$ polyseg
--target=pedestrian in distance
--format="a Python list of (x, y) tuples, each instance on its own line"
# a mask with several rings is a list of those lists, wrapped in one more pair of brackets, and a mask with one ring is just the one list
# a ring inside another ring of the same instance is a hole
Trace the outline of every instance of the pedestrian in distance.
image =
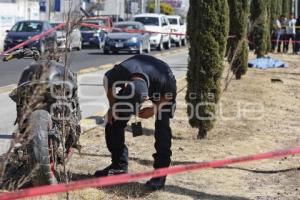
[(286, 31), (285, 25), (286, 27), (286, 19), (284, 15), (281, 15), (276, 21), (276, 43), (274, 47), (273, 46), (273, 51), (276, 51), (276, 47), (277, 48), (277, 52), (280, 53), (281, 51), (281, 46), (284, 40)]
[[(107, 123), (105, 127), (105, 137), (107, 147), (111, 154), (111, 165), (100, 171), (96, 171), (95, 176), (100, 177), (128, 173), (128, 149), (125, 143), (125, 139), (124, 130), (131, 116), (135, 115), (141, 118), (148, 119), (155, 115), (156, 116), (155, 127), (155, 145), (156, 153), (152, 155), (154, 156), (154, 169), (169, 167), (172, 153), (171, 148), (171, 144), (172, 134), (170, 126), (170, 119), (173, 118), (176, 102), (176, 80), (169, 66), (164, 62), (151, 56), (145, 55), (136, 55), (115, 66), (105, 74), (104, 83), (110, 107), (107, 113)], [(146, 187), (151, 190), (158, 190), (163, 188), (167, 177), (151, 178), (146, 184)], [(153, 106), (142, 108), (142, 104), (147, 101), (151, 101)]]
[(293, 52), (295, 55), (296, 51), (296, 44), (295, 46), (296, 38), (296, 24), (297, 20), (295, 19), (294, 14), (290, 14), (290, 16), (288, 20), (287, 19), (286, 28), (286, 33), (284, 45), (284, 53), (288, 53), (290, 41), (292, 42)]

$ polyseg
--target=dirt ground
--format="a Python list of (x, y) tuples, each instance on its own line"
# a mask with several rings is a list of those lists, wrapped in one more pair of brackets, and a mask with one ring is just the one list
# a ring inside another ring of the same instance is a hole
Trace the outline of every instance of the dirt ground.
[[(263, 70), (251, 69), (241, 81), (233, 80), (228, 89), (223, 95), (220, 105), (220, 112), (214, 129), (210, 132), (206, 140), (196, 140), (196, 130), (191, 128), (187, 122), (185, 97), (185, 88), (178, 96), (178, 106), (175, 119), (171, 122), (174, 135), (172, 150), (173, 150), (172, 165), (186, 164), (191, 163), (259, 153), (298, 146), (300, 142), (300, 69), (299, 56), (291, 55), (275, 55), (271, 57), (282, 59), (290, 64), (288, 68)], [(160, 200), (171, 199), (175, 200), (188, 199), (215, 200), (245, 200), (249, 199), (262, 200), (295, 200), (300, 199), (300, 155), (283, 158), (230, 166), (223, 168), (193, 172), (169, 177), (164, 190), (150, 193), (145, 190), (143, 185), (146, 180), (125, 185), (101, 189), (88, 189), (70, 193), (71, 199), (115, 199), (156, 199)], [(90, 178), (96, 170), (106, 167), (110, 162), (110, 157), (105, 145), (103, 126), (82, 135), (81, 142), (83, 146), (81, 157), (76, 153), (68, 165), (74, 180)], [(139, 172), (152, 169), (154, 146), (153, 127), (154, 119), (142, 121), (146, 135), (133, 139), (129, 128), (126, 134), (130, 157), (130, 172)], [(66, 195), (50, 196), (49, 199), (61, 198)], [(179, 88), (184, 86), (186, 82), (179, 82)], [(274, 82), (270, 79), (280, 79)]]

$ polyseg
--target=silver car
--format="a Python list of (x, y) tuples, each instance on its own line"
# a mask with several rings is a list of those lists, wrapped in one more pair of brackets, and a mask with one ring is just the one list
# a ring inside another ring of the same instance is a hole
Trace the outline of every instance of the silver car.
[(123, 22), (115, 23), (111, 33), (108, 34), (105, 40), (104, 50), (104, 54), (108, 54), (109, 52), (118, 53), (119, 51), (123, 51), (134, 52), (140, 54), (141, 54), (145, 51), (149, 54), (151, 50), (150, 39), (150, 34), (146, 32), (143, 24), (138, 22), (130, 21), (127, 21)]
[[(74, 48), (78, 50), (79, 52), (82, 48), (82, 36), (80, 31), (79, 28), (74, 28), (76, 29), (73, 29), (70, 35), (69, 41), (70, 39), (70, 44), (68, 48), (67, 49), (70, 51), (72, 51)], [(56, 30), (57, 38), (57, 45), (59, 49), (66, 49), (66, 33), (65, 27), (63, 27), (61, 28)], [(57, 22), (55, 23), (51, 23), (51, 26), (54, 27), (60, 24), (62, 24)]]

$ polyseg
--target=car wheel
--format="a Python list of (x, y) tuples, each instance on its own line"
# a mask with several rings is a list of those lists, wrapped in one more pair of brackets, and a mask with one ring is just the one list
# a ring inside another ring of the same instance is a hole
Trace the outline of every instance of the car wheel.
[(183, 38), (181, 42), (182, 46), (186, 46), (186, 38), (185, 38), (184, 39)]
[(149, 40), (146, 52), (149, 53), (151, 52), (151, 45)]
[(162, 51), (164, 49), (163, 44), (163, 39), (161, 38), (160, 42), (157, 48), (157, 50)]
[(171, 40), (167, 40), (169, 41), (165, 43), (165, 47), (166, 49), (170, 49), (171, 47)]
[(181, 47), (182, 41), (181, 37), (178, 42), (174, 43), (176, 44), (176, 47)]
[(109, 54), (109, 50), (105, 50), (102, 52), (106, 55)]

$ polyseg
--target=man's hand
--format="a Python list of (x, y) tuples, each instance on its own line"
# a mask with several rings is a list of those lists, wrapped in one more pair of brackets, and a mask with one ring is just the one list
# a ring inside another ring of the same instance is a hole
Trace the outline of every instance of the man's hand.
[(148, 119), (154, 116), (155, 113), (154, 108), (155, 107), (149, 107), (145, 108), (141, 110), (140, 111), (138, 115), (138, 117), (145, 119)]

